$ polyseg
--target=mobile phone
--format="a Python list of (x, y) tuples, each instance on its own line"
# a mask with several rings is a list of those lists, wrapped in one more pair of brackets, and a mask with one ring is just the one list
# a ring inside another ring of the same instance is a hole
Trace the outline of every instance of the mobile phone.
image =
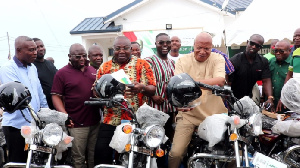
[(134, 87), (134, 84), (127, 84), (126, 86), (130, 88)]

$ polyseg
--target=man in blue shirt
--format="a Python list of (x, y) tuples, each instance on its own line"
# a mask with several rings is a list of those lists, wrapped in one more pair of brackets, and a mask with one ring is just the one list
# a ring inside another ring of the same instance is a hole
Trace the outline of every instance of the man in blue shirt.
[[(35, 112), (39, 111), (41, 107), (46, 108), (48, 107), (45, 95), (44, 94), (40, 82), (38, 78), (37, 70), (33, 63), (37, 56), (37, 47), (34, 41), (30, 38), (26, 36), (18, 36), (15, 41), (15, 57), (0, 68), (0, 81), (2, 84), (13, 81), (19, 81), (29, 89), (32, 97), (30, 104), (32, 108)], [(24, 149), (25, 145), (25, 141), (21, 134), (21, 126), (30, 125), (29, 123), (32, 119), (28, 110), (29, 109), (25, 109), (21, 111), (23, 112), (24, 116), (23, 117), (19, 109), (11, 114), (4, 112), (2, 124), (3, 130), (8, 148), (9, 154), (9, 162), (26, 162), (27, 157), (27, 153)]]

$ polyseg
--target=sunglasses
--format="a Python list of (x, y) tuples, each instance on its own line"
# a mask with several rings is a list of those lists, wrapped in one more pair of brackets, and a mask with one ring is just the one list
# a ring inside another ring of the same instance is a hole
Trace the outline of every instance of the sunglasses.
[(82, 56), (85, 60), (87, 57), (87, 55), (71, 55), (73, 56), (77, 59), (81, 59)]
[(166, 43), (168, 45), (172, 44), (171, 43), (171, 41), (158, 41), (160, 42), (156, 42), (160, 45), (164, 45)]
[(279, 52), (280, 54), (284, 54), (285, 50), (279, 49), (275, 49), (274, 51), (275, 53)]
[(259, 49), (263, 48), (263, 46), (252, 41), (249, 41), (249, 44), (252, 46), (256, 45), (254, 46), (257, 48), (261, 48)]

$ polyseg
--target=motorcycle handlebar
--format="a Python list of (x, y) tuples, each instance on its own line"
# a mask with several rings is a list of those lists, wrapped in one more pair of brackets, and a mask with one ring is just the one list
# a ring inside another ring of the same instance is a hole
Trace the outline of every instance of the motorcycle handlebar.
[(200, 82), (196, 82), (200, 88), (201, 87), (212, 90), (214, 90), (214, 87), (210, 85), (205, 84)]
[(85, 100), (84, 105), (90, 105), (103, 106), (108, 105), (109, 102), (107, 101), (86, 101)]
[(201, 87), (211, 90), (215, 93), (218, 94), (216, 93), (221, 93), (231, 95), (232, 91), (228, 89), (225, 89), (219, 86), (215, 85), (214, 86), (205, 84), (200, 82), (197, 82), (197, 84), (200, 88)]

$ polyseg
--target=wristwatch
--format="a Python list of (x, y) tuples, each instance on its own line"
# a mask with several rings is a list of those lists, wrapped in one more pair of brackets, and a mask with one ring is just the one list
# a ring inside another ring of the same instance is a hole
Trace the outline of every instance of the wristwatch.
[(274, 97), (272, 96), (268, 96), (268, 99), (270, 99), (274, 100)]

